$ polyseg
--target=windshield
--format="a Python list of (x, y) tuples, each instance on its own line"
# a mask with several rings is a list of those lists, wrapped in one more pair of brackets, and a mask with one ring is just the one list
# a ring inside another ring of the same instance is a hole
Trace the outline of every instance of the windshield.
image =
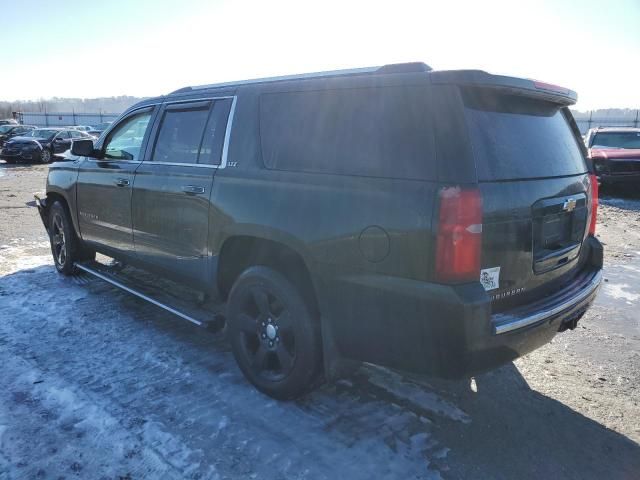
[(596, 134), (592, 143), (592, 148), (608, 148), (631, 149), (640, 149), (640, 132), (631, 131), (633, 132), (601, 132)]
[(548, 102), (510, 95), (490, 93), (481, 89), (469, 89), (464, 92), (465, 112), (471, 140), (476, 159), (479, 180), (484, 181), (506, 180), (563, 176), (580, 174), (586, 172), (587, 168), (576, 138), (562, 110), (558, 105)]
[(26, 137), (37, 138), (45, 138), (47, 139), (52, 137), (58, 133), (58, 130), (36, 129), (38, 130), (33, 130), (22, 136)]
[(4, 126), (0, 126), (0, 134), (3, 134), (9, 132), (15, 126), (11, 125), (2, 125)]

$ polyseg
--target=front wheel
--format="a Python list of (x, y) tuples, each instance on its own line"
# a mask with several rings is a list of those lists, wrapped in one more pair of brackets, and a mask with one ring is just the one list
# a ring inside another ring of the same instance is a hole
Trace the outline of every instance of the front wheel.
[(62, 203), (55, 201), (49, 211), (49, 229), (51, 249), (56, 269), (64, 275), (73, 275), (75, 268), (74, 263), (77, 261), (95, 259), (95, 252), (84, 249), (75, 234), (69, 213)]
[(321, 340), (318, 320), (314, 317), (299, 291), (280, 273), (263, 266), (254, 266), (244, 271), (237, 279), (230, 293), (228, 303), (228, 334), (236, 361), (246, 378), (258, 389), (269, 396), (282, 400), (294, 399), (309, 391), (320, 374), (321, 360)]

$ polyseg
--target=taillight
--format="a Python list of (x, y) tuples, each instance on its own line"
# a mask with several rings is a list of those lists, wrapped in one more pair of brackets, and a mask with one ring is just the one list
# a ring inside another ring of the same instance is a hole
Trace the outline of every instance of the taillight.
[(596, 229), (597, 211), (599, 199), (599, 192), (598, 181), (596, 175), (593, 174), (589, 175), (591, 187), (591, 214), (589, 228), (589, 235), (595, 236)]
[(482, 199), (479, 189), (463, 189), (456, 186), (442, 189), (440, 195), (439, 221), (436, 248), (436, 276), (438, 280), (446, 282), (458, 282), (478, 280), (480, 275), (480, 266), (482, 231)]

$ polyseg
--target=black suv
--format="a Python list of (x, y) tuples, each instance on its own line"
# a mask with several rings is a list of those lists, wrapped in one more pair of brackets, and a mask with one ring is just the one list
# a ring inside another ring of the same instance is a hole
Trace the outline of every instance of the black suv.
[[(335, 373), (339, 359), (352, 359), (456, 379), (498, 366), (545, 344), (559, 331), (574, 327), (594, 298), (601, 280), (602, 246), (594, 236), (598, 192), (578, 130), (567, 107), (576, 101), (576, 93), (553, 85), (473, 71), (435, 71), (418, 63), (185, 88), (163, 97), (146, 100), (127, 110), (96, 142), (76, 140), (71, 148), (76, 160), (50, 166), (46, 195), (39, 197), (39, 210), (50, 237), (56, 268), (64, 274), (85, 270), (198, 324), (223, 325), (243, 374), (260, 390), (277, 398), (293, 398)], [(96, 251), (113, 258), (133, 269), (129, 277), (93, 261)], [(149, 292), (160, 284), (172, 284), (164, 290), (194, 294), (192, 303)]]

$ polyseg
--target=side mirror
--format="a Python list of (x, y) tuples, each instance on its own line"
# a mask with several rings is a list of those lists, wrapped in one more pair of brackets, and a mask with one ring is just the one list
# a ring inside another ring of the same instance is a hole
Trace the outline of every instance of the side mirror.
[(95, 157), (96, 153), (94, 149), (94, 144), (92, 140), (84, 139), (80, 139), (78, 140), (73, 140), (72, 142), (71, 153), (76, 156)]

